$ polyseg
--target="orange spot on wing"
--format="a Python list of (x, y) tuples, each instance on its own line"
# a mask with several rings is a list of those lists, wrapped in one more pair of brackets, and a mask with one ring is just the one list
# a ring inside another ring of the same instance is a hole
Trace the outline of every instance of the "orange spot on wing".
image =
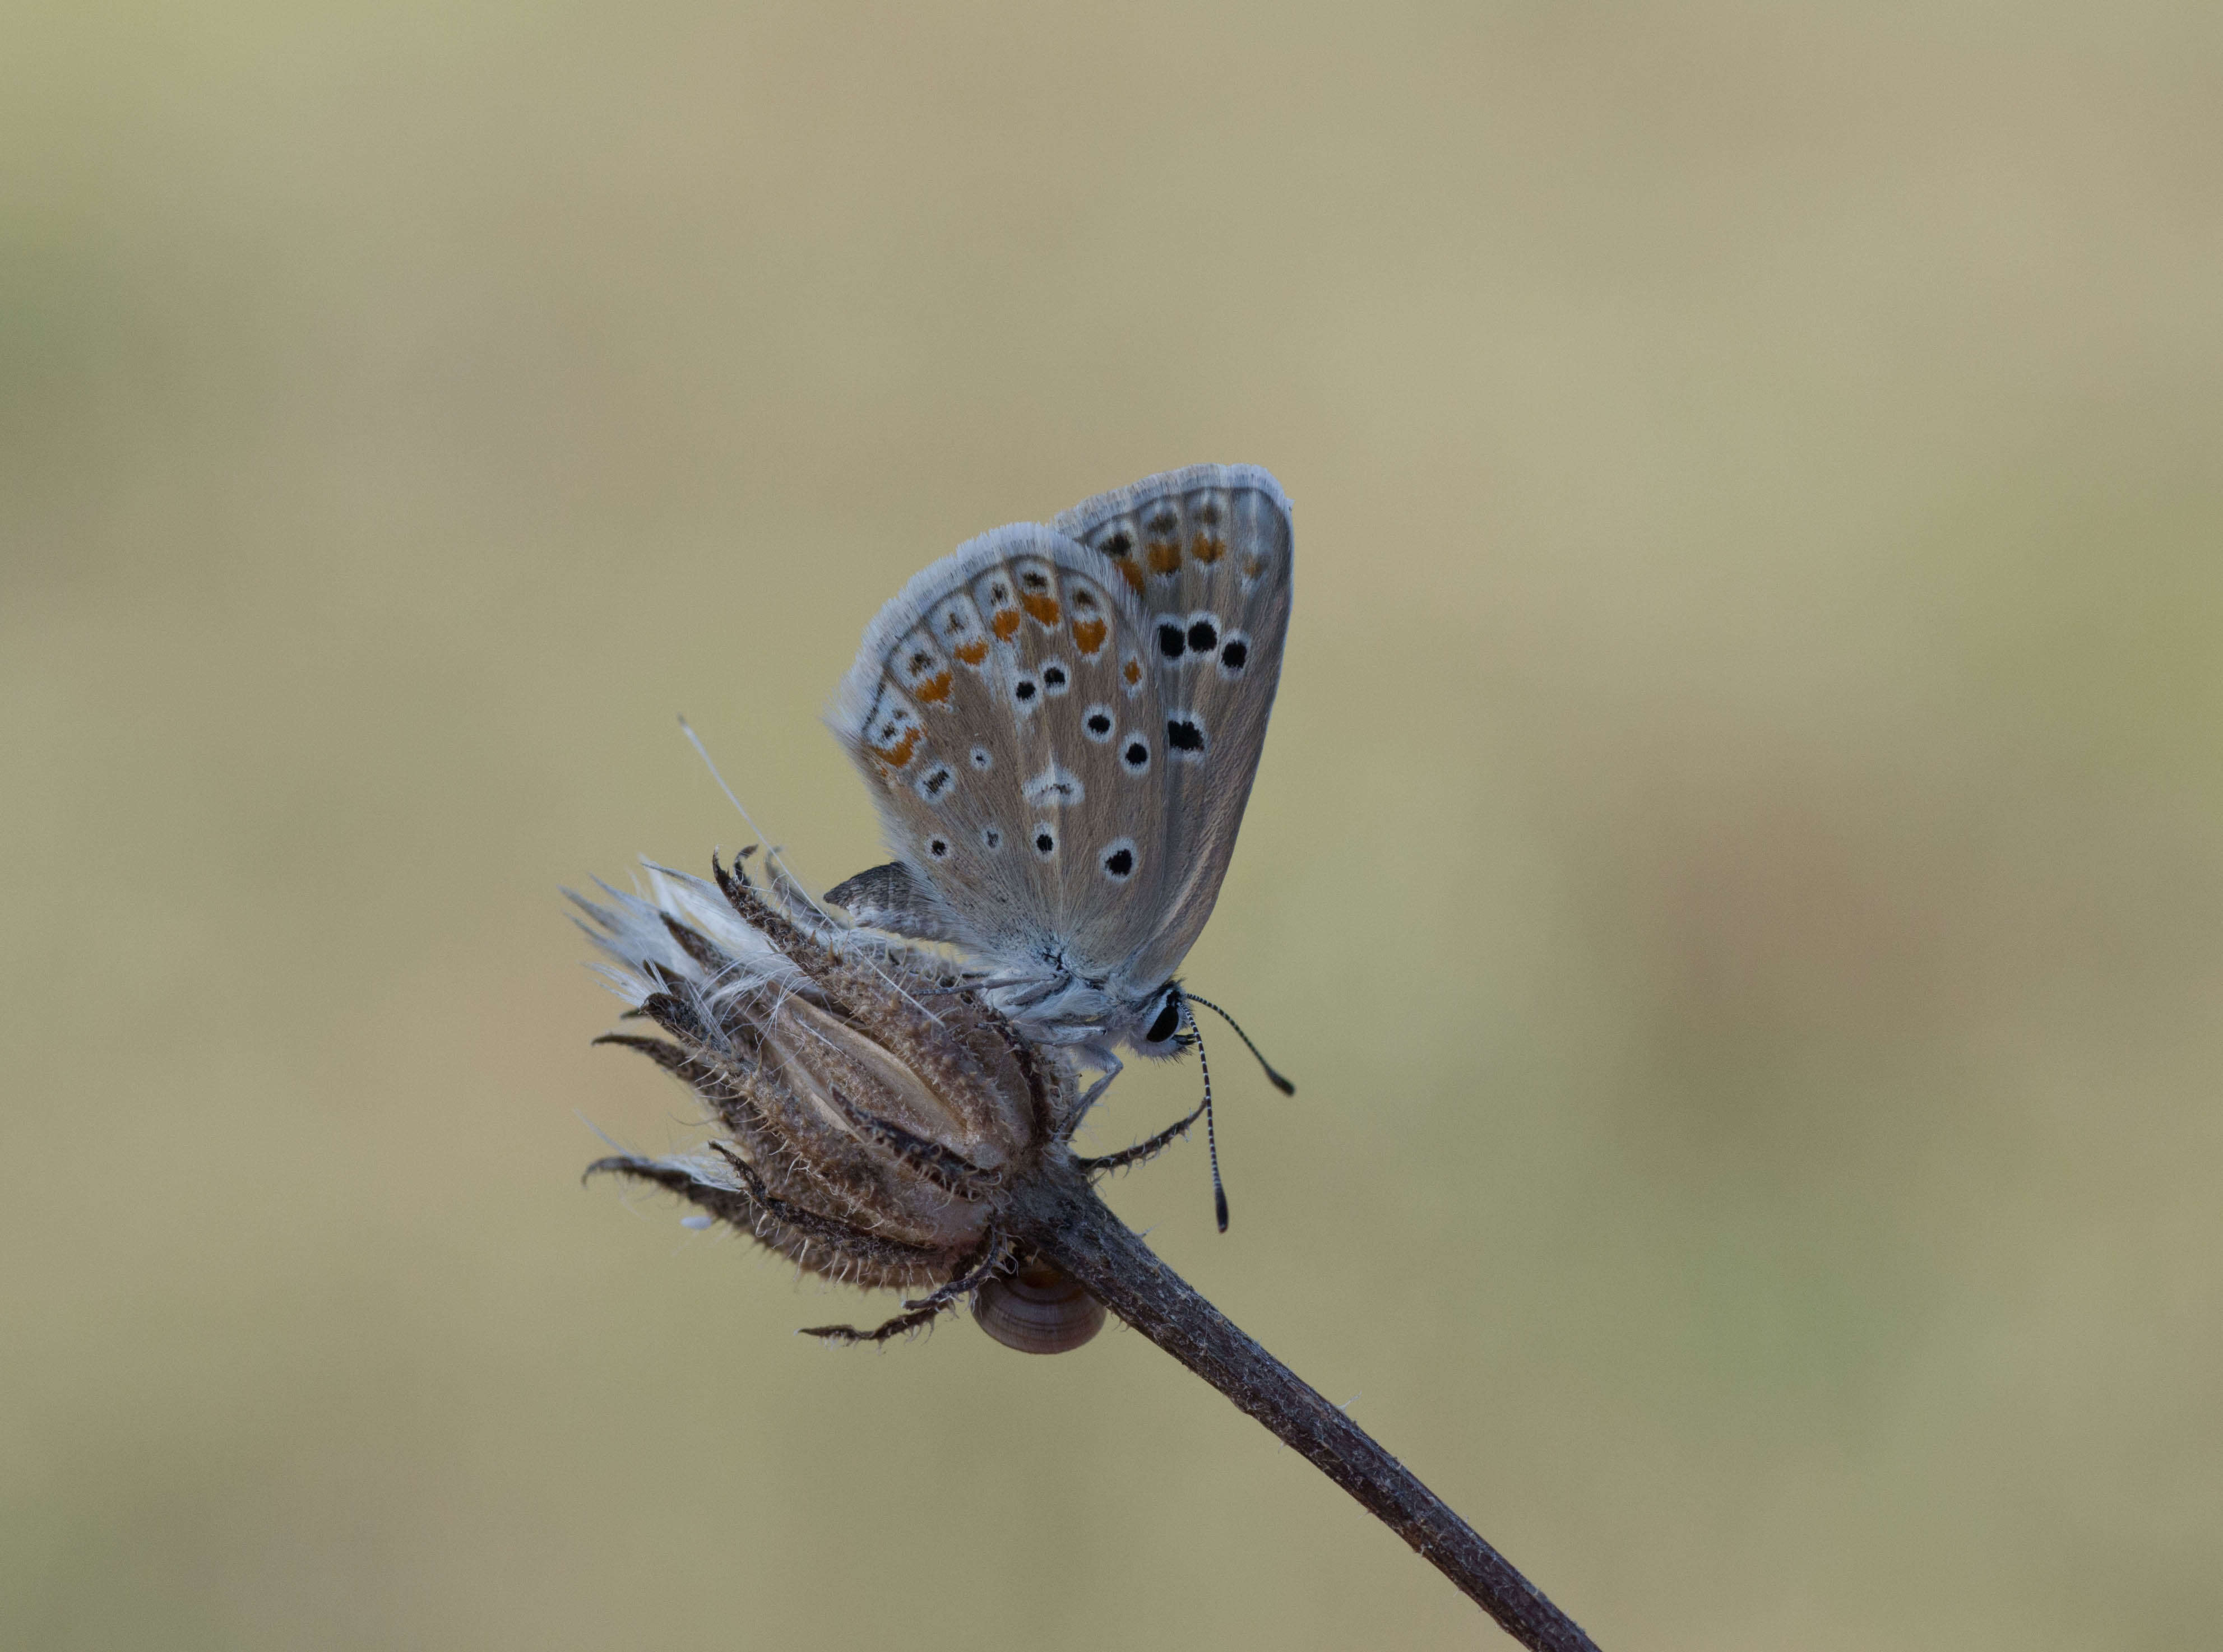
[(891, 746), (878, 747), (874, 748), (892, 769), (900, 769), (907, 765), (914, 755), (920, 732), (915, 729), (907, 729), (900, 740)]
[(989, 647), (986, 641), (978, 639), (957, 646), (953, 651), (959, 661), (969, 666), (979, 666), (986, 657)]
[(1074, 643), (1084, 656), (1093, 656), (1102, 648), (1108, 631), (1107, 625), (1101, 619), (1075, 620), (1071, 628)]
[(928, 703), (936, 703), (948, 700), (951, 689), (952, 674), (945, 669), (927, 683), (914, 686), (911, 692), (915, 700)]
[(1123, 558), (1115, 564), (1125, 581), (1135, 593), (1141, 594), (1144, 588), (1145, 580), (1143, 569), (1130, 559)]
[(1021, 616), (1016, 609), (1002, 609), (993, 613), (991, 619), (992, 628), (998, 640), (1008, 641), (1017, 633)]
[(1021, 606), (1038, 622), (1047, 627), (1054, 627), (1060, 619), (1061, 610), (1055, 598), (1023, 593), (1020, 598)]
[(1150, 570), (1161, 575), (1171, 575), (1178, 571), (1180, 562), (1180, 549), (1177, 543), (1170, 542), (1155, 542), (1149, 546), (1147, 555)]
[(1200, 534), (1191, 543), (1190, 554), (1196, 562), (1207, 565), (1217, 562), (1225, 555), (1226, 548), (1225, 540), (1205, 534)]
[(1263, 556), (1254, 553), (1244, 557), (1240, 565), (1244, 578), (1255, 580), (1262, 575), (1265, 568), (1265, 562)]
[(1130, 687), (1138, 684), (1142, 676), (1142, 670), (1139, 662), (1130, 658), (1125, 663), (1123, 672), (1124, 679)]

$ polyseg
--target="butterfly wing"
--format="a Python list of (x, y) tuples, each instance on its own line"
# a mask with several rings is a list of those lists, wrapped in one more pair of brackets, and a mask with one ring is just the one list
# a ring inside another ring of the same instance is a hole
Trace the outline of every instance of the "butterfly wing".
[(1269, 474), (1251, 468), (1199, 467), (1149, 479), (1068, 511), (1054, 528), (1017, 524), (981, 537), (922, 573), (875, 619), (831, 719), (871, 785), (904, 878), (880, 868), (843, 887), (871, 920), (954, 939), (1011, 975), (1087, 980), (1119, 1004), (1146, 997), (1171, 974), (1210, 914), (1263, 747), (1288, 614), (1292, 542), (1287, 499)]
[(1270, 473), (1250, 466), (1197, 466), (1156, 475), (1091, 499), (1057, 518), (1056, 529), (1104, 555), (1145, 617), (1143, 656), (1158, 688), (1162, 806), (1155, 826), (1166, 881), (1156, 893), (1150, 933), (1125, 954), (1124, 974), (1136, 993), (1147, 993), (1173, 975), (1210, 916), (1231, 853), (1260, 757), (1277, 684), (1292, 599), (1294, 537), (1289, 501)]
[(1147, 889), (1137, 856), (1113, 841), (1146, 805), (1156, 741), (1123, 765), (1121, 735), (1151, 730), (1158, 718), (1154, 681), (1141, 656), (1141, 613), (1104, 557), (1042, 525), (1019, 523), (981, 537), (920, 574), (872, 624), (831, 719), (872, 788), (890, 844), (910, 879), (852, 880), (835, 898), (856, 895), (868, 921), (884, 916), (909, 933), (935, 926), (1007, 971), (1047, 977), (1085, 973), (1101, 960), (1077, 957), (1074, 936), (1100, 928), (1095, 915), (1123, 893)]

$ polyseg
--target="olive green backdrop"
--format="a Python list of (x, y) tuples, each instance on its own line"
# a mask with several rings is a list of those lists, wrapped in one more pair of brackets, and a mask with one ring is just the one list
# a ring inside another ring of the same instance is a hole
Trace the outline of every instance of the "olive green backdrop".
[[(1455, 1647), (1496, 1641), (1456, 1592), (1294, 1456), (1131, 1333), (1052, 1361), (1010, 1354), (962, 1322), (886, 1352), (828, 1353), (792, 1329), (886, 1305), (822, 1292), (658, 1200), (576, 1178), (607, 1138), (653, 1150), (690, 1140), (689, 1098), (644, 1064), (587, 1046), (613, 1020), (556, 889), (749, 840), (676, 729), (683, 711), (793, 863), (823, 886), (878, 857), (867, 800), (817, 719), (868, 618), (911, 572), (977, 531), (1185, 462), (1263, 462), (1298, 501), (1299, 588), (1279, 711), (1231, 876), (1190, 970), (1300, 1083), (1283, 1101), (1220, 1040), (1232, 1233), (1214, 1234), (1200, 1148), (1128, 1177), (1113, 1197), (1177, 1267), (1396, 1450), (1613, 1649), (2194, 1649), (2223, 1611), (2223, 35), (2212, 5), (1048, 9), (483, 3), (91, 5), (54, 0), (0, 19), (0, 1644), (33, 1649)], [(1118, 1146), (1187, 1104), (1193, 1070), (1124, 1079), (1095, 1138)]]

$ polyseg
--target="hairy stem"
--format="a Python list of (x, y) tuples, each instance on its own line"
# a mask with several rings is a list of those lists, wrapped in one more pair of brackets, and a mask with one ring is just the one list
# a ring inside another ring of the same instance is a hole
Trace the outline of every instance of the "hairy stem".
[(1015, 1237), (1073, 1276), (1109, 1310), (1219, 1391), (1353, 1496), (1533, 1652), (1598, 1652), (1590, 1638), (1440, 1499), (1345, 1415), (1258, 1345), (1165, 1265), (1084, 1184), (1057, 1178), (1005, 1218)]

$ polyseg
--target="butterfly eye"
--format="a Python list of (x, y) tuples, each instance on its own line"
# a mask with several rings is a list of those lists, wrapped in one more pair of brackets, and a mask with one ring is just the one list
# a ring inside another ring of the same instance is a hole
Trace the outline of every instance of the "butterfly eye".
[(1178, 1027), (1180, 1021), (1180, 1000), (1177, 993), (1168, 989), (1161, 1008), (1145, 1034), (1146, 1042), (1162, 1043), (1172, 1036)]

